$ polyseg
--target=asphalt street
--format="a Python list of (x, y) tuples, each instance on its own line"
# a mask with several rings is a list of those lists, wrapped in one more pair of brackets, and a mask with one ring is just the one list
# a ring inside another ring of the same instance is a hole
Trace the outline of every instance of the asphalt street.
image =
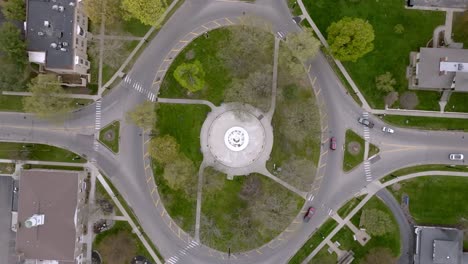
[[(119, 118), (122, 122), (120, 153), (116, 156), (101, 146), (97, 152), (93, 149), (94, 136), (95, 108), (94, 104), (76, 111), (59, 122), (49, 122), (37, 119), (31, 115), (20, 113), (0, 113), (0, 140), (44, 143), (69, 149), (91, 160), (94, 159), (97, 167), (107, 175), (137, 215), (144, 230), (166, 259), (176, 256), (179, 263), (285, 263), (305, 241), (314, 230), (324, 222), (330, 209), (335, 211), (368, 184), (362, 165), (347, 173), (342, 172), (343, 148), (328, 152), (322, 159), (326, 172), (319, 190), (312, 200), (306, 203), (305, 207), (312, 205), (318, 209), (312, 220), (307, 224), (302, 224), (290, 234), (289, 238), (243, 254), (233, 254), (229, 257), (204, 246), (189, 247), (192, 239), (182, 239), (167, 223), (167, 217), (155, 208), (147, 187), (147, 173), (144, 166), (143, 132), (138, 128), (125, 122), (125, 113), (148, 98), (134, 89), (132, 85), (136, 83), (151, 90), (156, 72), (166, 56), (178, 41), (193, 29), (216, 19), (243, 16), (244, 12), (262, 17), (272, 22), (274, 31), (290, 32), (299, 30), (292, 20), (285, 1), (281, 0), (260, 0), (255, 4), (224, 1), (194, 0), (186, 0), (143, 52), (128, 75), (132, 82), (122, 82), (111, 90), (102, 100), (102, 127)], [(426, 131), (395, 128), (395, 134), (391, 135), (384, 134), (380, 129), (385, 124), (378, 117), (370, 116), (376, 125), (370, 132), (369, 141), (379, 147), (381, 159), (371, 165), (372, 179), (376, 180), (399, 168), (417, 164), (434, 163), (448, 163), (448, 154), (454, 152), (464, 152), (468, 142), (462, 137), (468, 135), (458, 132), (444, 132)], [(363, 127), (357, 123), (357, 118), (362, 115), (363, 111), (348, 94), (322, 54), (320, 54), (310, 62), (311, 68), (310, 75), (324, 98), (326, 129), (323, 133), (325, 137), (336, 136), (339, 146), (343, 146), (345, 130), (349, 128), (362, 135)]]

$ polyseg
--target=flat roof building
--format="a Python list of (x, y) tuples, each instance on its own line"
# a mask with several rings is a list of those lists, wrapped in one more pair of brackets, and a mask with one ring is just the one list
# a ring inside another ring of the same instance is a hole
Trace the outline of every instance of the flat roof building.
[(81, 252), (81, 247), (79, 243), (81, 234), (79, 226), (80, 219), (79, 212), (79, 205), (82, 200), (80, 178), (79, 176), (80, 172), (58, 171), (50, 170), (24, 170), (20, 176), (19, 191), (18, 218), (16, 241), (16, 250), (19, 257), (29, 263), (33, 263), (37, 260), (46, 261), (50, 261), (44, 263), (79, 263)]
[(27, 11), (25, 27), (25, 31), (29, 61), (43, 66), (45, 70), (61, 74), (74, 74), (85, 75), (90, 67), (90, 63), (87, 59), (87, 41), (86, 37), (88, 28), (88, 21), (87, 17), (83, 11), (82, 0), (27, 0)]
[(408, 7), (417, 8), (441, 8), (460, 9), (467, 9), (468, 7), (468, 0), (407, 0), (407, 5)]
[(453, 228), (419, 226), (415, 226), (416, 240), (416, 244), (414, 258), (414, 264), (461, 264), (468, 260), (467, 256), (463, 254), (463, 231)]
[(468, 50), (464, 49), (438, 48), (421, 48), (419, 52), (410, 52), (410, 64), (407, 70), (407, 77), (409, 81), (409, 89), (430, 90), (436, 91), (449, 90), (460, 92), (468, 92)]

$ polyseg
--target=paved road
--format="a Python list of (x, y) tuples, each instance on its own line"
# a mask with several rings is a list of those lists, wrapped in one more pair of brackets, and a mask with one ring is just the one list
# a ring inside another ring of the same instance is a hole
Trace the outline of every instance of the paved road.
[(400, 257), (397, 264), (407, 264), (412, 263), (413, 254), (414, 250), (414, 229), (407, 220), (405, 215), (397, 200), (393, 196), (387, 189), (383, 189), (376, 193), (376, 194), (387, 206), (393, 214), (397, 222), (399, 227), (400, 239), (401, 243), (400, 248)]
[[(285, 32), (299, 30), (292, 20), (285, 2), (281, 0), (260, 0), (255, 4), (234, 2), (199, 0), (187, 0), (162, 29), (137, 61), (128, 76), (130, 81), (121, 83), (102, 99), (102, 127), (116, 119), (122, 119), (120, 154), (115, 155), (102, 146), (97, 153), (93, 148), (94, 136), (95, 108), (94, 104), (71, 114), (61, 122), (52, 123), (36, 119), (30, 115), (19, 113), (0, 113), (0, 140), (44, 143), (63, 147), (95, 160), (97, 167), (109, 177), (133, 209), (141, 222), (142, 227), (166, 259), (170, 259), (180, 263), (285, 263), (303, 243), (308, 237), (328, 216), (329, 209), (336, 210), (368, 184), (362, 165), (348, 173), (343, 173), (341, 167), (343, 156), (343, 148), (323, 154), (322, 164), (326, 169), (321, 186), (311, 202), (307, 202), (305, 206), (314, 205), (318, 210), (313, 219), (306, 225), (300, 223), (295, 225), (295, 229), (286, 234), (287, 239), (277, 240), (247, 254), (233, 254), (229, 260), (226, 255), (193, 243), (189, 237), (178, 234), (177, 229), (168, 218), (160, 202), (156, 209), (147, 186), (147, 178), (151, 176), (151, 171), (144, 166), (143, 142), (142, 130), (124, 121), (124, 113), (138, 104), (148, 99), (147, 94), (139, 92), (135, 87), (151, 88), (156, 71), (163, 62), (166, 55), (179, 40), (193, 29), (213, 20), (228, 17), (242, 16), (243, 12), (252, 13), (272, 21), (275, 31)], [(397, 129), (395, 135), (385, 135), (378, 129), (385, 124), (376, 117), (371, 116), (377, 125), (370, 132), (369, 141), (379, 146), (381, 153), (381, 160), (371, 165), (372, 179), (375, 180), (398, 168), (422, 163), (447, 163), (447, 157), (450, 152), (464, 152), (463, 146), (467, 145), (462, 133), (448, 132), (430, 132), (417, 130)], [(344, 136), (346, 129), (350, 128), (363, 135), (363, 128), (356, 121), (363, 111), (346, 92), (323, 55), (319, 54), (311, 63), (311, 76), (324, 99), (323, 103), (326, 129), (323, 137), (336, 136), (339, 145), (344, 143)]]

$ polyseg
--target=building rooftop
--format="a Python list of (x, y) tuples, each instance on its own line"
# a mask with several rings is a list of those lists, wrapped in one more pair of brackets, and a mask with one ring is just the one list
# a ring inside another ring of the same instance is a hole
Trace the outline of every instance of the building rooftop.
[(453, 8), (464, 9), (468, 8), (468, 0), (408, 0), (408, 6), (417, 6), (426, 7)]
[(26, 29), (27, 49), (31, 52), (30, 55), (34, 58), (34, 62), (44, 62), (47, 68), (72, 69), (74, 64), (74, 56), (73, 45), (75, 30), (75, 9), (77, 4), (76, 0), (27, 0), (27, 18)]
[(461, 264), (463, 260), (463, 232), (460, 230), (452, 228), (416, 226), (417, 241), (416, 242), (415, 264)]
[[(75, 222), (77, 202), (78, 180), (78, 172), (55, 171), (49, 170), (24, 170), (20, 177), (20, 190), (18, 212), (18, 227), (16, 241), (16, 250), (18, 254), (23, 254), (25, 259), (55, 260), (63, 262), (74, 260), (75, 256), (76, 227)], [(35, 214), (40, 214), (44, 215), (44, 224), (29, 228), (25, 228), (25, 221)]]
[(468, 64), (468, 50), (464, 49), (434, 48), (420, 48), (419, 61), (417, 72), (418, 86), (422, 88), (431, 88), (438, 89), (455, 87), (455, 91), (468, 91), (468, 71), (462, 69), (458, 70), (459, 66)]

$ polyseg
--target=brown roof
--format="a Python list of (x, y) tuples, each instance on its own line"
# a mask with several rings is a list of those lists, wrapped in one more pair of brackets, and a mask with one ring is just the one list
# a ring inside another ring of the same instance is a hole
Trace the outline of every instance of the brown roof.
[[(76, 237), (75, 218), (75, 213), (77, 205), (78, 172), (53, 171), (49, 170), (24, 170), (20, 178), (18, 216), (18, 222), (20, 225), (17, 232), (16, 249), (18, 254), (23, 254), (25, 259), (55, 260), (60, 261), (72, 261), (75, 257), (75, 241)], [(24, 222), (34, 214), (44, 214), (44, 224), (36, 227), (28, 228), (24, 227)]]

